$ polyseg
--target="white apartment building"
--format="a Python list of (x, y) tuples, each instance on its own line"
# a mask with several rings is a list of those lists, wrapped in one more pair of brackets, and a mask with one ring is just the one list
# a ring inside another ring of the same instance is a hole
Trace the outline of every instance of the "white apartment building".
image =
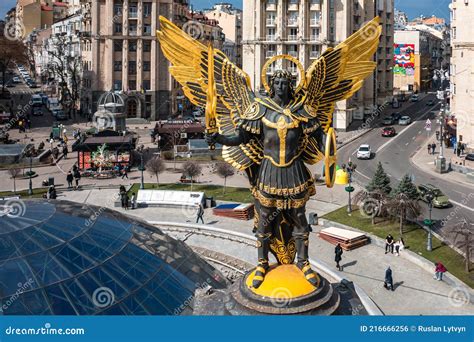
[(457, 140), (467, 144), (468, 149), (472, 152), (474, 151), (474, 45), (474, 26), (471, 21), (474, 17), (474, 1), (459, 1), (453, 0), (450, 6), (451, 12), (451, 46), (452, 50), (451, 67), (451, 113), (456, 118)]
[[(261, 91), (262, 87), (260, 79), (261, 69), (267, 59), (279, 54), (287, 54), (298, 58), (306, 69), (329, 47), (335, 46), (346, 39), (366, 22), (378, 15), (381, 19), (383, 30), (380, 45), (376, 57), (378, 66), (373, 76), (367, 79), (362, 89), (350, 99), (338, 103), (334, 115), (334, 127), (345, 131), (354, 119), (363, 119), (365, 115), (369, 115), (374, 112), (377, 105), (381, 105), (392, 98), (393, 80), (392, 76), (393, 54), (393, 0), (349, 0), (345, 1), (325, 0), (245, 0), (243, 10), (243, 68), (250, 76), (255, 91)], [(296, 66), (291, 64), (283, 66), (281, 61), (268, 68), (268, 76), (277, 68), (285, 67), (290, 69), (297, 75)]]

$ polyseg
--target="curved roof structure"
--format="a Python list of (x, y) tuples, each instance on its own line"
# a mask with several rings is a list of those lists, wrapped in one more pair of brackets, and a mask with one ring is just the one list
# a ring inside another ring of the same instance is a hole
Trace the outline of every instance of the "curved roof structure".
[(225, 277), (204, 261), (182, 242), (175, 240), (154, 227), (107, 209), (63, 201), (33, 201), (11, 200), (0, 202), (0, 315), (90, 315), (103, 314), (134, 315), (172, 315), (190, 313), (192, 309), (189, 305), (196, 288), (211, 286), (216, 288), (226, 287)]

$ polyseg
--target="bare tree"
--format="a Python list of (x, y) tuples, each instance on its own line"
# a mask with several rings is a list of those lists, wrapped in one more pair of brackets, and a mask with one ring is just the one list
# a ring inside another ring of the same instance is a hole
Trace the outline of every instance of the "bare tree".
[[(470, 223), (465, 217), (456, 223), (454, 230), (451, 232), (455, 233), (454, 239), (456, 247), (457, 247), (464, 251), (465, 263), (465, 271), (470, 273), (470, 260), (471, 252), (474, 248), (474, 239), (472, 235), (472, 228), (474, 225), (474, 223)], [(461, 239), (457, 238), (461, 237)]]
[(201, 165), (194, 161), (188, 161), (184, 163), (183, 168), (183, 175), (190, 178), (191, 182), (191, 191), (193, 191), (193, 185), (195, 177), (199, 176), (201, 173), (202, 169)]
[(226, 162), (218, 162), (215, 167), (215, 171), (220, 177), (224, 178), (224, 186), (223, 191), (224, 195), (226, 191), (226, 183), (227, 177), (231, 177), (235, 174), (235, 170), (234, 169), (231, 165)]
[(405, 193), (398, 193), (392, 198), (387, 202), (386, 207), (388, 212), (391, 216), (399, 219), (400, 236), (403, 236), (403, 228), (407, 218), (411, 216), (415, 218), (419, 216), (421, 212), (421, 208), (417, 200), (411, 198), (409, 194)]
[(14, 192), (16, 195), (16, 178), (22, 173), (22, 169), (18, 167), (13, 166), (7, 170), (13, 180), (14, 184)]
[(2, 92), (6, 91), (5, 90), (5, 84), (6, 74), (7, 70), (13, 67), (13, 62), (20, 63), (24, 63), (27, 59), (26, 54), (26, 50), (25, 46), (21, 41), (17, 40), (11, 40), (4, 36), (0, 35), (0, 72), (2, 72)]
[(157, 181), (157, 186), (158, 188), (160, 183), (159, 180), (159, 174), (160, 174), (165, 171), (166, 167), (165, 168), (165, 163), (162, 159), (158, 157), (155, 157), (151, 159), (146, 163), (146, 169), (150, 174), (155, 176)]
[(372, 226), (376, 224), (375, 219), (378, 216), (382, 216), (386, 211), (385, 205), (387, 201), (387, 195), (383, 191), (375, 190), (376, 191), (359, 190), (353, 198), (353, 203), (358, 206), (363, 214), (367, 216), (371, 217)]
[(81, 54), (74, 51), (74, 44), (69, 36), (58, 34), (51, 37), (51, 43), (55, 46), (48, 48), (49, 61), (48, 65), (49, 71), (53, 76), (60, 83), (61, 93), (60, 101), (64, 108), (68, 108), (68, 113), (74, 112), (74, 118), (76, 114), (75, 112), (76, 106), (81, 94), (82, 76), (82, 59)]

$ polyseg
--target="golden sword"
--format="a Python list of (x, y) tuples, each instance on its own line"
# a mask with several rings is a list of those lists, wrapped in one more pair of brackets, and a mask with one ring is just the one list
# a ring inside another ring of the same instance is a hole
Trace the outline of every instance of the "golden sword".
[[(208, 49), (208, 83), (206, 103), (205, 116), (206, 130), (206, 134), (210, 134), (217, 133), (218, 129), (216, 119), (217, 95), (215, 80), (214, 75), (214, 50), (212, 44), (209, 44)], [(209, 150), (215, 150), (215, 144), (209, 144)]]

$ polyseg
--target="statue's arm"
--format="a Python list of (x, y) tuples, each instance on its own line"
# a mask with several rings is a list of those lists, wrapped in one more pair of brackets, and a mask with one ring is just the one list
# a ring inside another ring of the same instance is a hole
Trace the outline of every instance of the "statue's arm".
[(210, 135), (206, 136), (206, 140), (211, 143), (217, 143), (228, 146), (238, 146), (241, 144), (247, 143), (250, 139), (247, 133), (241, 129), (237, 129), (235, 134), (228, 135), (224, 135), (217, 133)]

